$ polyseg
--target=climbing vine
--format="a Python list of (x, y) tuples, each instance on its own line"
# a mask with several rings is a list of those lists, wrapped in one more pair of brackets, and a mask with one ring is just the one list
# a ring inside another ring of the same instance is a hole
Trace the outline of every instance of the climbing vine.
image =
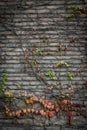
[(87, 14), (87, 8), (83, 6), (77, 6), (73, 5), (73, 7), (72, 5), (70, 9), (73, 11), (71, 13), (67, 14), (67, 18), (70, 18), (79, 16), (85, 14)]
[[(21, 97), (19, 98), (23, 98), (23, 100), (27, 106), (27, 108), (19, 109), (18, 107), (16, 110), (12, 110), (9, 105), (9, 103), (11, 103), (18, 99), (17, 98), (14, 93), (7, 89), (4, 89), (5, 84), (7, 80), (8, 74), (6, 73), (4, 73), (2, 77), (3, 77), (0, 87), (0, 91), (3, 91), (4, 97), (5, 95), (5, 99), (4, 106), (6, 115), (11, 118), (16, 117), (16, 118), (20, 118), (22, 116), (29, 114), (41, 115), (43, 117), (47, 118), (51, 118), (55, 116), (57, 114), (61, 115), (63, 112), (67, 113), (68, 119), (68, 123), (71, 124), (74, 120), (74, 112), (81, 114), (83, 114), (83, 112), (78, 105), (74, 104), (71, 97), (75, 96), (73, 92), (69, 92), (73, 90), (73, 86), (71, 82), (70, 82), (67, 89), (68, 89), (68, 93), (67, 94), (62, 92), (60, 92), (60, 95), (56, 96), (55, 100), (50, 101), (45, 99), (43, 99), (34, 95), (30, 93), (29, 94), (27, 93), (26, 95), (24, 94), (25, 92), (21, 90)], [(38, 55), (42, 55), (42, 54), (39, 49), (32, 50), (31, 53), (27, 48), (24, 53), (24, 68), (25, 66), (27, 71), (27, 67), (26, 64), (30, 64), (31, 67), (35, 74), (40, 77), (43, 82), (48, 86), (48, 90), (57, 89), (58, 89), (64, 86), (62, 85), (64, 84), (51, 84), (47, 82), (46, 77), (49, 77), (50, 80), (56, 80), (56, 72), (55, 74), (54, 70), (50, 70), (45, 74), (46, 75), (42, 74), (42, 71), (37, 61), (37, 60), (34, 55), (36, 55), (38, 52)], [(74, 76), (69, 70), (69, 68), (70, 64), (61, 60), (62, 61), (59, 61), (53, 65), (53, 68), (59, 68), (63, 67), (67, 69), (67, 71), (66, 76), (68, 77), (70, 81), (73, 80)], [(29, 104), (34, 105), (32, 104), (39, 103), (42, 107), (42, 109), (36, 109), (32, 107), (33, 108), (28, 107)], [(30, 54), (34, 57), (33, 58), (31, 62), (29, 62), (28, 58)], [(18, 83), (17, 86), (20, 90), (21, 87)], [(79, 68), (81, 69), (78, 69), (78, 73), (80, 70), (80, 73), (83, 69)], [(85, 82), (86, 84), (86, 79)], [(57, 86), (59, 85), (59, 87)], [(84, 111), (86, 111), (85, 109)]]
[[(23, 48), (21, 44), (21, 48), (23, 51), (23, 58), (24, 68), (23, 66), (24, 72), (27, 72), (29, 66), (32, 70), (35, 75), (35, 77), (44, 83), (46, 87), (47, 87), (45, 91), (53, 93), (53, 90), (59, 90), (59, 95), (54, 96), (54, 99), (51, 98), (50, 100), (45, 99), (34, 95), (31, 93), (27, 93), (25, 89), (25, 92), (18, 83), (17, 86), (20, 91), (21, 89), (20, 94), (22, 96), (18, 97), (16, 96), (14, 92), (7, 88), (5, 88), (5, 85), (7, 80), (8, 74), (3, 72), (2, 79), (0, 86), (0, 93), (2, 93), (4, 100), (3, 104), (5, 109), (5, 113), (8, 117), (12, 118), (17, 117), (15, 118), (19, 118), (26, 115), (31, 114), (39, 115), (46, 118), (53, 118), (55, 115), (60, 114), (58, 115), (63, 115), (64, 111), (67, 114), (68, 118), (68, 123), (71, 124), (73, 123), (74, 119), (74, 113), (81, 114), (79, 115), (84, 115), (85, 112), (86, 114), (86, 110), (81, 110), (79, 105), (74, 103), (73, 104), (72, 98), (74, 98), (74, 87), (72, 84), (72, 82), (75, 78), (77, 76), (84, 70), (84, 66), (82, 65), (74, 72), (73, 73), (70, 69), (71, 64), (66, 62), (67, 61), (59, 60), (57, 58), (57, 63), (53, 63), (52, 67), (51, 65), (51, 70), (48, 66), (48, 71), (44, 72), (42, 72), (42, 69), (38, 61), (37, 57), (51, 56), (56, 54), (57, 55), (61, 56), (65, 55), (68, 50), (70, 49), (69, 45), (66, 45), (64, 47), (61, 41), (59, 41), (55, 54), (48, 52), (50, 51), (45, 52), (45, 51), (38, 47), (36, 47), (33, 49), (31, 49), (27, 48), (23, 50)], [(63, 70), (61, 69), (63, 68), (66, 70), (65, 75), (69, 81), (66, 88), (68, 92), (67, 93), (63, 91), (64, 86), (65, 87), (58, 79), (59, 78), (56, 71), (54, 70), (59, 69)], [(87, 13), (87, 9), (84, 7), (72, 6), (71, 9), (72, 10), (71, 14), (68, 14), (67, 17), (68, 18), (76, 17)], [(21, 99), (25, 102), (26, 106), (26, 108), (20, 108), (16, 107), (16, 103), (13, 110), (11, 107), (17, 99), (17, 98)], [(48, 46), (49, 44), (49, 39), (45, 37), (43, 37), (42, 41)], [(33, 105), (37, 103), (43, 107), (40, 110), (39, 108), (37, 109), (33, 108)], [(87, 85), (87, 79), (85, 79), (84, 83)], [(72, 43), (76, 40), (72, 39), (71, 40), (70, 42)], [(29, 105), (32, 105), (32, 108), (29, 107)], [(35, 30), (32, 31), (35, 32)], [(56, 81), (56, 83), (53, 82)], [(47, 82), (50, 81), (52, 82)]]

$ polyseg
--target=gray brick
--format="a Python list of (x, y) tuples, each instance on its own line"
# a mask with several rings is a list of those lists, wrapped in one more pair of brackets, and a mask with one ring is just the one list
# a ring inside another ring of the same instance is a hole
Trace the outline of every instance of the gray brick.
[(61, 130), (59, 126), (57, 127), (49, 127), (45, 130)]
[(87, 101), (84, 101), (84, 105), (86, 105), (87, 107)]
[(38, 127), (34, 128), (34, 130), (44, 130), (44, 128), (42, 127)]
[(3, 127), (3, 130), (25, 130), (23, 128), (13, 127)]

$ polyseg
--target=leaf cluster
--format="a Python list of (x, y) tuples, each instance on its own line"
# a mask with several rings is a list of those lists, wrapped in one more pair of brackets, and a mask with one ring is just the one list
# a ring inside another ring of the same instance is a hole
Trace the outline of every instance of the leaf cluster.
[(4, 90), (4, 86), (5, 86), (7, 79), (8, 75), (5, 71), (5, 73), (3, 73), (2, 78), (2, 80), (0, 84), (0, 91)]
[(49, 70), (46, 75), (51, 79), (49, 80), (54, 80), (55, 78), (54, 79), (55, 73), (53, 70)]

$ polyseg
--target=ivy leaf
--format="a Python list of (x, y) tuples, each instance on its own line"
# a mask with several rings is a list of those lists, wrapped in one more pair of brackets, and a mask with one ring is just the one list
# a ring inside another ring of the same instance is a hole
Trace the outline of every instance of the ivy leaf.
[(72, 73), (71, 72), (67, 72), (67, 75), (70, 80), (73, 80), (74, 79)]
[(52, 80), (56, 79), (54, 78), (55, 74), (56, 73), (52, 70), (50, 70), (45, 74)]
[(60, 67), (65, 64), (64, 61), (58, 61), (57, 66)]
[(71, 111), (68, 112), (69, 123), (71, 124), (73, 121), (73, 112)]
[(3, 77), (6, 78), (8, 77), (8, 75), (5, 71), (5, 73), (3, 73)]
[(18, 89), (21, 89), (20, 83), (19, 85), (18, 83), (16, 84)]
[(43, 55), (42, 51), (38, 48), (37, 47), (35, 52), (41, 55)]
[(65, 98), (65, 95), (61, 94), (63, 95), (60, 95), (60, 98)]
[(5, 84), (7, 80), (8, 75), (5, 71), (5, 74), (4, 72), (2, 76), (3, 78), (0, 84), (0, 90), (2, 91), (4, 88)]
[(74, 15), (73, 13), (70, 14), (69, 15), (68, 13), (67, 18), (71, 18), (75, 16)]
[(64, 65), (67, 67), (69, 67), (69, 64), (63, 61), (58, 61), (56, 65), (58, 67), (60, 67)]
[(35, 64), (33, 60), (31, 63), (31, 67), (34, 67)]
[(79, 7), (74, 5), (70, 7), (72, 8), (71, 9), (75, 10), (75, 11), (79, 10)]
[(87, 79), (85, 79), (85, 84), (87, 84)]
[(79, 15), (84, 14), (80, 11), (76, 11), (77, 14)]
[(6, 90), (5, 92), (4, 90), (4, 95), (10, 97), (14, 96), (12, 95), (14, 94), (10, 91)]
[(69, 67), (69, 64), (67, 63), (64, 64), (66, 65), (64, 66)]

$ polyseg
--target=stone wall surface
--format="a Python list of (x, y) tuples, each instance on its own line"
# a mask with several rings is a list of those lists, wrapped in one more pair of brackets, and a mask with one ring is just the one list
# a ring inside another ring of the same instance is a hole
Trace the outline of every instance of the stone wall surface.
[[(86, 46), (87, 42), (87, 18), (85, 14), (80, 15), (69, 19), (65, 16), (73, 11), (69, 8), (73, 5), (78, 6), (87, 6), (87, 2), (83, 0), (40, 0), (20, 0), (22, 1), (16, 0), (0, 0), (0, 75), (2, 75), (5, 71), (8, 75), (8, 79), (6, 83), (5, 87), (10, 89), (18, 97), (20, 97), (20, 91), (16, 84), (19, 84), (25, 93), (31, 93), (37, 96), (45, 99), (52, 100), (59, 95), (63, 93), (67, 94), (68, 88), (70, 81), (75, 89), (73, 89), (74, 97), (72, 97), (72, 101), (80, 106), (80, 109), (87, 109), (87, 85), (83, 82), (87, 77), (87, 50)], [(1, 104), (0, 109), (0, 130), (87, 130), (87, 116), (85, 117), (79, 114), (74, 116), (74, 121), (70, 126), (67, 122), (67, 118), (66, 113), (61, 116), (57, 114), (52, 118), (46, 118), (32, 114), (26, 115), (24, 117), (16, 118), (10, 118), (5, 115)], [(31, 64), (34, 59), (38, 62), (37, 63), (41, 70), (41, 74), (45, 77), (46, 81), (47, 82), (43, 81), (36, 69), (31, 69)], [(59, 61), (63, 61), (69, 64), (69, 70), (65, 67), (55, 68), (52, 67)], [(50, 70), (54, 70), (56, 74), (57, 79), (51, 81), (45, 74)], [(63, 84), (62, 88), (53, 88), (50, 92), (47, 85), (51, 83), (55, 85), (56, 83)], [(17, 102), (18, 107), (25, 109), (26, 105), (20, 98)], [(71, 82), (69, 79), (67, 76), (67, 71), (69, 71), (74, 75), (74, 78)], [(33, 107), (34, 108), (40, 109), (41, 106), (38, 104), (34, 104)], [(31, 52), (37, 50), (33, 58)], [(43, 55), (39, 53), (43, 51)], [(26, 54), (27, 49), (29, 54)], [(0, 80), (2, 79), (0, 76)]]

